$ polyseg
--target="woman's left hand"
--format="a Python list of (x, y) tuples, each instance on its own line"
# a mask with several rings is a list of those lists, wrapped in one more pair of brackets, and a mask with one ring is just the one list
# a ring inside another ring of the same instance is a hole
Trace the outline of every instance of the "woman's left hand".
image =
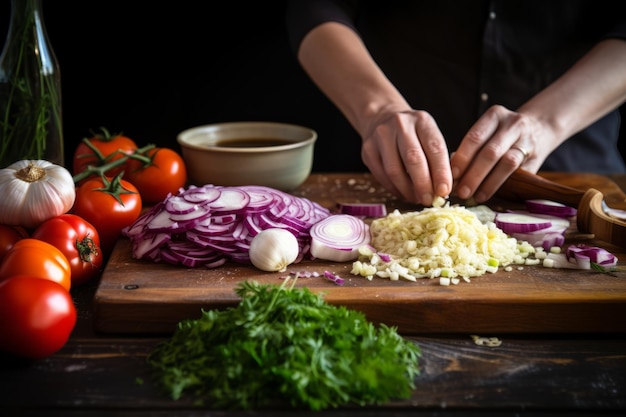
[(536, 173), (545, 159), (553, 150), (554, 135), (551, 131), (534, 118), (510, 110), (500, 105), (494, 105), (485, 112), (466, 134), (457, 150), (451, 157), (451, 168), (457, 196), (463, 199), (473, 198), (478, 202), (483, 202), (489, 199), (515, 170), (521, 167), (530, 172)]

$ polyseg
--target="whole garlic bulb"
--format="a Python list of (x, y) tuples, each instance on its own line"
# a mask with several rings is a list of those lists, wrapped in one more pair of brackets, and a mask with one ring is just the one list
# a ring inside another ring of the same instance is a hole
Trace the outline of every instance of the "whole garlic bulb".
[(272, 272), (276, 271), (280, 272), (284, 272), (288, 266), (296, 260), (299, 253), (299, 245), (295, 236), (287, 230), (278, 228), (270, 228), (262, 231), (255, 236), (251, 242), (249, 250), (249, 256), (252, 263), (255, 267), (264, 271)]
[(0, 218), (4, 224), (22, 226), (28, 228), (34, 228), (46, 220), (61, 214), (67, 213), (73, 206), (75, 199), (75, 184), (69, 171), (64, 167), (45, 160), (20, 160), (0, 170)]

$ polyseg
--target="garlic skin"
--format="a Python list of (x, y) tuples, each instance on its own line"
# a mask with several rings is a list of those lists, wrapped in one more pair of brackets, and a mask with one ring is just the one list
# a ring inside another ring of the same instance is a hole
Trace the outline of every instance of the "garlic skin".
[(288, 266), (294, 262), (297, 258), (299, 253), (299, 245), (295, 236), (287, 230), (278, 228), (270, 228), (262, 231), (255, 236), (251, 242), (249, 250), (249, 256), (252, 263), (255, 267), (261, 270), (271, 272), (284, 272)]
[(28, 228), (35, 228), (44, 221), (61, 214), (67, 213), (72, 207), (76, 196), (73, 178), (69, 171), (64, 167), (45, 160), (20, 160), (0, 170), (0, 218), (4, 224)]

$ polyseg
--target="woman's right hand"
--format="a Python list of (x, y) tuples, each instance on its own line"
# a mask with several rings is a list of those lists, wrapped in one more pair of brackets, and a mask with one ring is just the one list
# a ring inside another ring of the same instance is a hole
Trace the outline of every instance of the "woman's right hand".
[(361, 156), (363, 161), (377, 180), (387, 189), (406, 201), (430, 207), (435, 196), (447, 197), (452, 189), (452, 177), (448, 150), (444, 138), (435, 121), (428, 112), (417, 110), (404, 111), (387, 112), (372, 121), (363, 137)]

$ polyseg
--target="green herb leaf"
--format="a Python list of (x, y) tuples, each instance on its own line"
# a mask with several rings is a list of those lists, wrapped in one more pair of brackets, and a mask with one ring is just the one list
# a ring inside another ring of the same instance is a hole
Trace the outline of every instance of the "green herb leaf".
[(612, 266), (609, 268), (604, 267), (604, 266), (594, 262), (591, 262), (591, 269), (592, 269), (598, 272), (613, 276), (618, 276), (614, 274), (619, 269), (615, 266)]
[(156, 381), (175, 400), (188, 393), (201, 403), (213, 408), (250, 409), (288, 402), (291, 406), (318, 410), (349, 404), (365, 405), (384, 402), (394, 398), (410, 397), (418, 371), (419, 346), (401, 337), (394, 328), (382, 324), (376, 327), (360, 312), (326, 303), (321, 294), (315, 294), (306, 288), (287, 287), (287, 278), (282, 286), (264, 285), (251, 281), (242, 282), (235, 291), (242, 299), (238, 306), (224, 310), (203, 311), (200, 319), (181, 321), (170, 339), (157, 347), (147, 358), (154, 371)]

